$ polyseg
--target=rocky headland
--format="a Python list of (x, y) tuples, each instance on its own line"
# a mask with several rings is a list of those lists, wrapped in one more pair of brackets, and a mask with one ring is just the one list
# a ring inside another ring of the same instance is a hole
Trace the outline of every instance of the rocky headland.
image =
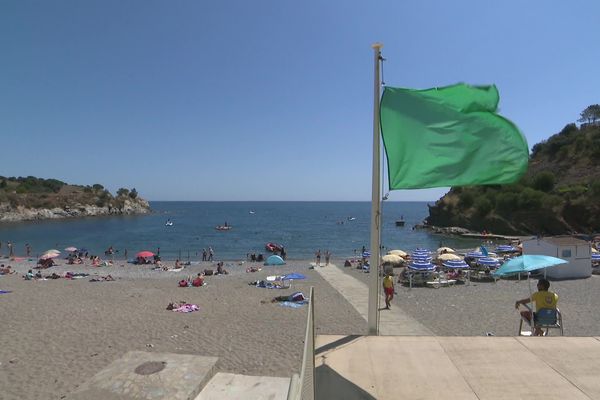
[(97, 184), (90, 186), (70, 185), (54, 179), (41, 179), (33, 177), (6, 178), (0, 176), (0, 222), (13, 222), (52, 219), (73, 218), (97, 216), (146, 214), (152, 212), (147, 200), (139, 197), (137, 191), (122, 188), (117, 191), (117, 196), (113, 195), (101, 185)]

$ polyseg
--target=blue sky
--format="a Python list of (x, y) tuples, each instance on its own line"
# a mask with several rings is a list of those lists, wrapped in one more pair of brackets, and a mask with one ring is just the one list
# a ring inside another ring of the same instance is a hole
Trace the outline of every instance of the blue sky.
[[(0, 175), (56, 178), (73, 184), (102, 184), (114, 193), (119, 187), (135, 188), (149, 200), (370, 200), (373, 93), (373, 42), (383, 42), (385, 84), (392, 86), (425, 88), (462, 82), (497, 85), (501, 94), (500, 113), (515, 122), (527, 137), (530, 148), (574, 121), (586, 106), (600, 102), (600, 52), (596, 49), (600, 3), (596, 1), (395, 1), (147, 1), (45, 1), (3, 0), (0, 4)], [(443, 189), (393, 191), (389, 200), (435, 200), (447, 191)]]

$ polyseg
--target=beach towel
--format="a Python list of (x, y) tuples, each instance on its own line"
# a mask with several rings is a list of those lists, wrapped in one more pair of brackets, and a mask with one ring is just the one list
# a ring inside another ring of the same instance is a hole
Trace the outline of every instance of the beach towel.
[(304, 274), (294, 273), (289, 273), (291, 274), (284, 275), (281, 277), (282, 279), (291, 280), (295, 280), (306, 279), (306, 276), (302, 275)]
[(199, 311), (199, 307), (197, 305), (193, 304), (184, 304), (179, 307), (172, 310), (173, 311), (183, 313), (187, 313), (197, 311)]
[(0, 294), (5, 294), (13, 292), (11, 291), (0, 290)]
[(292, 302), (288, 301), (280, 302), (279, 303), (280, 306), (291, 308), (299, 308), (303, 306), (305, 303), (306, 305), (308, 301), (304, 300), (305, 301), (297, 302)]

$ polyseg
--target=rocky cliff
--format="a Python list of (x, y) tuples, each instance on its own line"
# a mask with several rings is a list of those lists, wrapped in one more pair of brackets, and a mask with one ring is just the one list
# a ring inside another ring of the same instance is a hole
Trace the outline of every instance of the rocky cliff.
[(152, 212), (146, 199), (126, 199), (121, 207), (109, 206), (99, 206), (91, 204), (83, 204), (75, 203), (64, 207), (46, 208), (28, 208), (21, 205), (14, 207), (9, 203), (0, 203), (0, 222), (11, 222), (50, 219), (72, 218), (81, 217), (111, 215), (122, 215), (145, 214)]
[(97, 184), (92, 186), (70, 185), (54, 179), (43, 179), (32, 177), (7, 178), (0, 176), (0, 222), (10, 222), (48, 219), (73, 218), (91, 216), (145, 214), (151, 212), (149, 202), (139, 197), (136, 189), (119, 189), (115, 197), (101, 185)]

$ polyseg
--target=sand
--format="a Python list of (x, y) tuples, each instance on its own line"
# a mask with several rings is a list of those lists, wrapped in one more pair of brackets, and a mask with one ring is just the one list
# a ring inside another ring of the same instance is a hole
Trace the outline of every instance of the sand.
[[(151, 271), (149, 266), (125, 266), (101, 267), (62, 265), (42, 271), (44, 275), (69, 271), (105, 275), (110, 273), (117, 280), (112, 282), (89, 282), (89, 278), (70, 280), (64, 279), (37, 281), (26, 281), (20, 276), (35, 263), (29, 262), (10, 263), (5, 259), (0, 262), (16, 267), (18, 274), (0, 276), (0, 289), (13, 292), (0, 295), (0, 343), (0, 399), (60, 399), (114, 360), (131, 350), (193, 354), (219, 357), (218, 371), (244, 374), (289, 377), (300, 369), (306, 322), (306, 307), (296, 309), (286, 308), (270, 301), (274, 296), (285, 295), (298, 291), (308, 294), (310, 285), (315, 288), (316, 334), (363, 334), (366, 330), (366, 323), (354, 309), (314, 271), (308, 269), (308, 262), (293, 261), (282, 267), (265, 267), (258, 273), (245, 273), (246, 265), (227, 265), (230, 275), (206, 277), (207, 285), (199, 288), (178, 288), (177, 281), (213, 265), (209, 263), (191, 266), (180, 272)], [(293, 282), (291, 289), (275, 290), (248, 286), (249, 281), (265, 279), (267, 275), (296, 272), (307, 275), (307, 280)], [(187, 314), (176, 313), (165, 309), (168, 303), (181, 300), (200, 305), (200, 311)]]

